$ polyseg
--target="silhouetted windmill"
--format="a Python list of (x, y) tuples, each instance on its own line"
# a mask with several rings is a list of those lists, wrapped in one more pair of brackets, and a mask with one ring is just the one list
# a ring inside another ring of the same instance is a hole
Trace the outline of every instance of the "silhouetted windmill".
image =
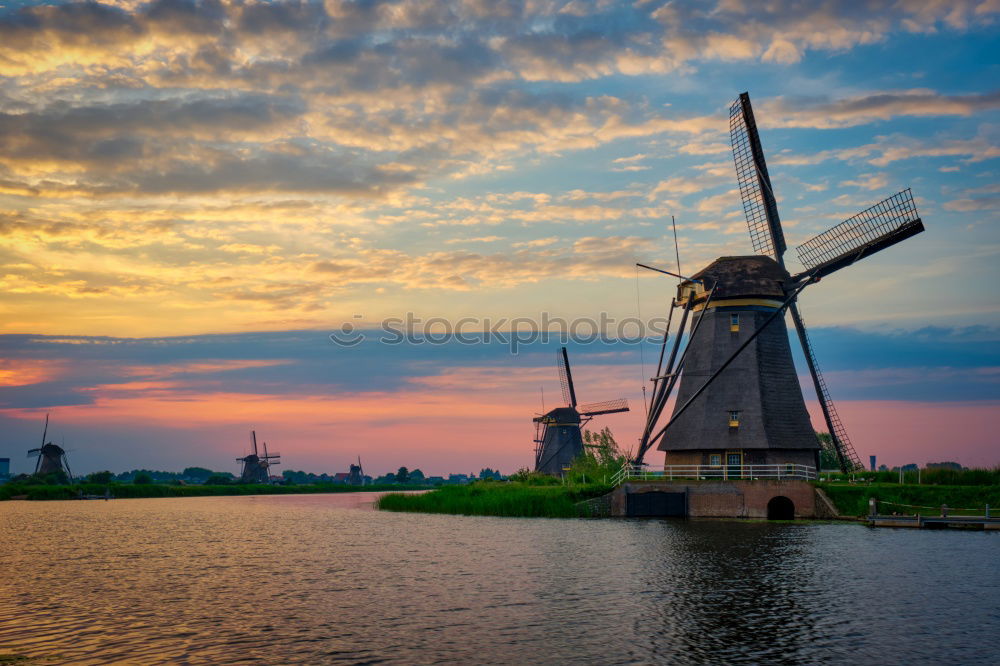
[(28, 451), (27, 457), (37, 457), (34, 475), (44, 475), (63, 472), (69, 480), (73, 480), (65, 450), (61, 447), (50, 442), (46, 442), (49, 419), (49, 414), (46, 415), (42, 438), (42, 446)]
[[(795, 300), (807, 285), (923, 231), (909, 188), (895, 194), (797, 247), (805, 271), (791, 276), (784, 267), (785, 241), (748, 93), (742, 93), (730, 108), (730, 127), (737, 177), (755, 256), (721, 257), (689, 278), (683, 278), (672, 306), (682, 308), (682, 319), (666, 364), (662, 349), (643, 435), (634, 462), (640, 465), (646, 452), (655, 444), (666, 453), (667, 465), (704, 465), (740, 469), (744, 465), (796, 464), (818, 469), (819, 444), (809, 418), (791, 356), (787, 330), (779, 316), (789, 309), (842, 471), (863, 468), (832, 402)], [(657, 430), (660, 415), (679, 380), (678, 396), (671, 419)], [(690, 342), (678, 360), (678, 346), (691, 312)]]
[(266, 442), (263, 443), (263, 455), (259, 454), (256, 438), (255, 431), (252, 431), (252, 437), (253, 453), (235, 460), (243, 463), (240, 481), (248, 483), (268, 483), (270, 478), (270, 466), (279, 464), (280, 453), (268, 454)]
[(557, 354), (557, 367), (564, 401), (568, 403), (566, 407), (558, 407), (533, 419), (536, 425), (535, 471), (559, 476), (584, 449), (581, 427), (587, 424), (594, 416), (629, 411), (626, 398), (577, 406), (577, 399), (566, 348), (564, 346)]
[(357, 465), (351, 464), (347, 482), (347, 484), (359, 486), (364, 485), (364, 475), (359, 455)]

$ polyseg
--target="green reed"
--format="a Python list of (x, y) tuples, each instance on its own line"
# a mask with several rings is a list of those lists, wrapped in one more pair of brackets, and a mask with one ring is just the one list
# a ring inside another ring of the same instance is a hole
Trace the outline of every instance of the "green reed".
[(479, 482), (468, 485), (456, 486), (445, 486), (430, 492), (419, 494), (390, 493), (380, 498), (377, 503), (379, 509), (391, 511), (514, 517), (576, 517), (587, 514), (577, 504), (582, 501), (603, 495), (613, 488), (604, 484), (556, 485), (532, 485), (525, 483)]

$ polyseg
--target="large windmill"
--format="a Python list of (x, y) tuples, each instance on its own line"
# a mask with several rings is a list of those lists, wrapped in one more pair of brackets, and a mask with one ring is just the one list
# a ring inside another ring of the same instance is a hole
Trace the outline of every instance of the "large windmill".
[(260, 455), (257, 445), (255, 431), (252, 431), (252, 440), (253, 452), (246, 456), (235, 460), (243, 463), (240, 481), (247, 483), (268, 483), (270, 478), (270, 466), (280, 464), (280, 453), (268, 454), (266, 442), (263, 443), (263, 455)]
[[(810, 422), (792, 359), (783, 313), (790, 311), (841, 469), (847, 471), (862, 468), (822, 377), (796, 300), (807, 285), (923, 231), (909, 188), (895, 194), (800, 245), (796, 251), (805, 270), (792, 276), (784, 267), (786, 245), (748, 93), (742, 93), (730, 108), (730, 130), (738, 182), (755, 256), (721, 257), (691, 277), (682, 278), (671, 311), (682, 309), (681, 321), (670, 353), (665, 362), (662, 349), (645, 427), (634, 462), (640, 465), (646, 452), (654, 445), (666, 452), (666, 465), (703, 465), (740, 470), (745, 465), (798, 464), (817, 470), (820, 445)], [(667, 423), (659, 427), (660, 416), (674, 388), (680, 384), (673, 414)], [(690, 315), (691, 325), (688, 344), (678, 358), (678, 347)]]
[(65, 450), (61, 447), (50, 442), (46, 442), (49, 419), (50, 415), (46, 414), (41, 447), (32, 449), (27, 452), (28, 457), (37, 457), (34, 475), (47, 475), (53, 473), (63, 473), (70, 481), (72, 477)]
[(533, 419), (536, 425), (535, 471), (560, 477), (566, 468), (583, 452), (584, 447), (581, 428), (595, 416), (630, 411), (626, 399), (620, 399), (578, 406), (576, 394), (566, 348), (562, 347), (557, 354), (557, 366), (565, 407), (558, 407)]

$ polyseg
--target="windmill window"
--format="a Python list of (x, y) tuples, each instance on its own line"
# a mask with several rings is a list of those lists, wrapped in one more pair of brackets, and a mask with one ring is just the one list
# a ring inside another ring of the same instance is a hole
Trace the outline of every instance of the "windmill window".
[(736, 410), (731, 410), (728, 412), (729, 420), (729, 427), (734, 428), (739, 427), (740, 421), (740, 411)]
[(738, 332), (740, 329), (740, 323), (739, 314), (730, 314), (730, 332)]

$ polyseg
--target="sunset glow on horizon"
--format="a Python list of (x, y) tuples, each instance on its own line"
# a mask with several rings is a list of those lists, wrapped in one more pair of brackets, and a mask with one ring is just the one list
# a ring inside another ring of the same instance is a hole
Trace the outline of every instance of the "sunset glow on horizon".
[[(665, 317), (676, 281), (635, 267), (637, 261), (677, 270), (671, 220), (676, 220), (681, 270), (689, 275), (719, 256), (752, 253), (729, 145), (728, 104), (746, 89), (753, 101), (795, 273), (795, 246), (893, 193), (911, 187), (927, 231), (810, 286), (800, 300), (829, 386), (859, 455), (890, 465), (954, 460), (974, 467), (1000, 464), (994, 420), (1000, 412), (1000, 214), (1000, 101), (996, 3), (977, 0), (899, 3), (751, 3), (534, 1), (520, 2), (125, 0), (80, 3), (0, 0), (0, 456), (11, 458), (13, 473), (27, 470), (47, 412), (77, 472), (199, 465), (234, 472), (252, 427), (283, 454), (282, 469), (340, 472), (359, 454), (376, 474), (405, 465), (438, 475), (494, 467), (508, 473), (532, 464), (533, 415), (559, 400), (552, 343), (532, 342), (513, 354), (501, 344), (333, 344), (327, 335), (344, 330), (372, 333), (390, 318), (469, 322), (469, 332), (510, 331), (512, 320)], [(643, 393), (659, 348), (620, 342), (569, 345), (585, 401), (629, 397), (632, 412), (596, 419), (591, 427), (609, 426), (625, 449), (634, 446), (642, 425)], [(810, 388), (805, 389), (815, 427), (826, 430)], [(803, 387), (812, 386), (797, 356)]]

